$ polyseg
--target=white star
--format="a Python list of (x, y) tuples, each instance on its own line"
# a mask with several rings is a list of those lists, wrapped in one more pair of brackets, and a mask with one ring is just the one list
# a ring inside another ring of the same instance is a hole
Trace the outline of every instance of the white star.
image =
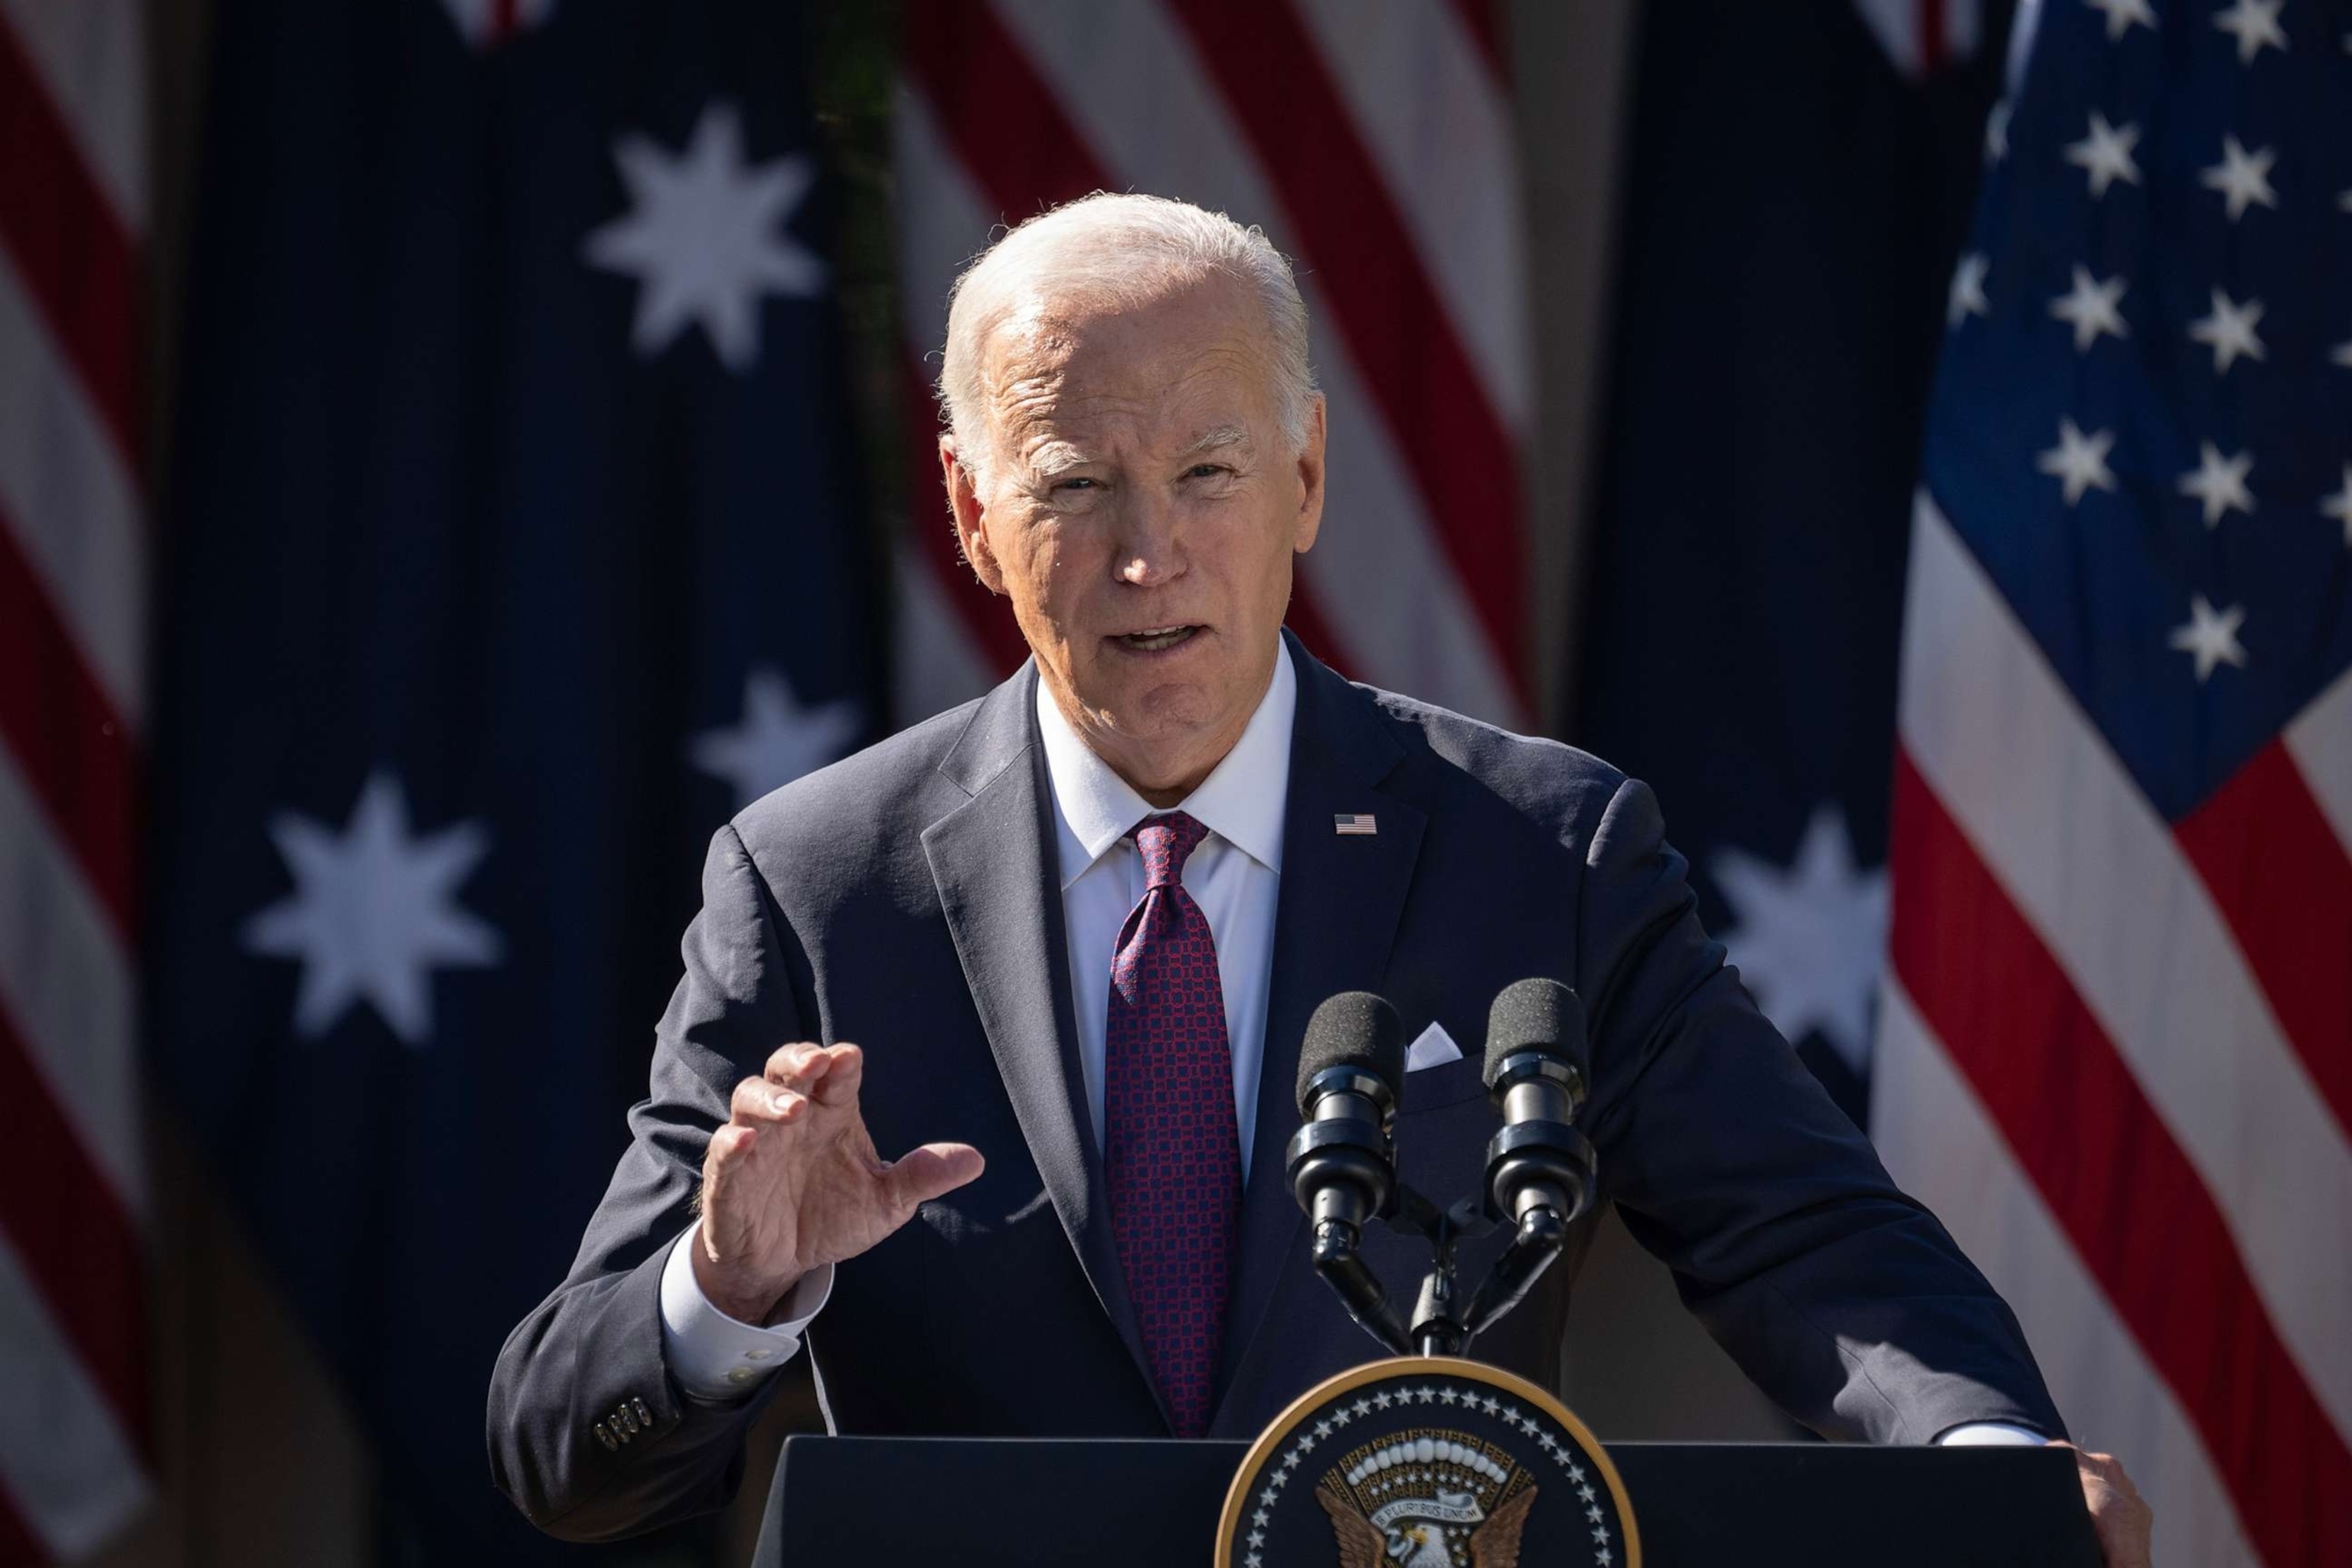
[(2065, 160), (2087, 171), (2090, 193), (2094, 199), (2103, 197), (2113, 181), (2119, 178), (2131, 184), (2139, 184), (2139, 172), (2132, 154), (2141, 132), (2135, 123), (2118, 129), (2112, 127), (2097, 110), (2090, 112), (2087, 137), (2064, 148)]
[(2202, 595), (2192, 595), (2190, 623), (2172, 630), (2168, 645), (2174, 649), (2191, 653), (2196, 662), (2196, 678), (2200, 685), (2206, 682), (2216, 665), (2225, 662), (2242, 668), (2247, 664), (2247, 654), (2237, 639), (2237, 633), (2246, 616), (2242, 605), (2217, 613)]
[(1490, 1396), (1486, 1398), (1481, 1402), (1482, 1407), (1486, 1414), (1491, 1415), (1496, 1414), (1499, 1408), (1499, 1402), (1495, 1398)]
[(1585, 1511), (1589, 1521), (1596, 1524), (1602, 1522), (1605, 1516), (1603, 1510), (1595, 1503), (1588, 1506)]
[(1817, 1030), (1858, 1073), (1867, 1065), (1871, 1003), (1876, 990), (1887, 918), (1887, 881), (1884, 868), (1863, 871), (1855, 863), (1843, 815), (1833, 804), (1815, 807), (1790, 866), (1784, 869), (1737, 847), (1717, 850), (1709, 869), (1739, 923), (1721, 938), (1760, 1007), (1791, 1043)]
[(2343, 524), (2347, 547), (2352, 549), (2352, 463), (2347, 463), (2343, 468), (2344, 483), (2340, 490), (2324, 499), (2320, 507), (2321, 513)]
[(2200, 442), (2200, 467), (2179, 480), (2179, 492), (2202, 502), (2204, 521), (2209, 530), (2216, 527), (2226, 511), (2235, 509), (2251, 515), (2256, 507), (2245, 482), (2253, 462), (2250, 452), (2225, 458), (2211, 442)]
[(2011, 106), (2007, 99), (1996, 102), (1988, 112), (1984, 138), (1984, 158), (1987, 163), (1998, 164), (2006, 157), (2008, 151), (2008, 128), (2011, 114)]
[(2096, 281), (2086, 268), (2078, 265), (2073, 268), (2073, 286), (2068, 293), (2053, 299), (2049, 307), (2050, 316), (2073, 324), (2077, 353), (2086, 351), (2103, 332), (2122, 339), (2129, 336), (2128, 326), (2119, 313), (2119, 303), (2128, 286), (2122, 274), (2103, 282)]
[(2266, 44), (2285, 52), (2288, 41), (2277, 19), (2284, 0), (2237, 0), (2228, 10), (2213, 16), (2213, 26), (2236, 37), (2241, 64), (2250, 64)]
[(2112, 491), (2116, 488), (2116, 478), (2105, 461), (2116, 440), (2113, 431), (2100, 430), (2085, 437), (2070, 417), (2061, 417), (2060, 446), (2038, 455), (2038, 470), (2062, 479), (2066, 504), (2071, 507), (2077, 503), (2086, 489), (2093, 488)]
[(404, 1045), (422, 1048), (433, 1031), (430, 973), (435, 967), (484, 967), (499, 963), (504, 952), (499, 932), (455, 903), (455, 891), (488, 850), (490, 837), (479, 822), (461, 822), (424, 837), (412, 837), (404, 790), (396, 776), (378, 771), (366, 779), (343, 834), (290, 811), (275, 814), (268, 829), (296, 884), (293, 895), (251, 916), (241, 931), (246, 950), (303, 963), (293, 1021), (299, 1035), (313, 1039), (328, 1032), (354, 1001), (367, 1002)]
[(2135, 22), (2155, 30), (2158, 19), (2148, 6), (2147, 0), (2084, 0), (2090, 7), (2100, 11), (2105, 15), (2107, 36), (2111, 41), (2120, 39)]
[(1451, 1405), (1455, 1404), (1459, 1397), (1457, 1391), (1449, 1387), (1440, 1392), (1439, 1397), (1442, 1403)]
[(694, 738), (689, 750), (696, 768), (729, 782), (733, 787), (739, 810), (786, 784), (838, 758), (864, 727), (863, 709), (856, 700), (843, 699), (805, 709), (799, 703), (787, 678), (774, 665), (760, 664), (747, 674), (741, 720), (735, 728), (707, 730)]
[(2227, 217), (2235, 224), (2251, 204), (2276, 209), (2279, 200), (2267, 177), (2276, 160), (2276, 149), (2266, 147), (2250, 155), (2232, 134), (2225, 134), (2222, 162), (2200, 172), (2200, 183), (2205, 188), (2224, 193)]
[(810, 299), (823, 292), (827, 273), (820, 259), (780, 229), (814, 184), (815, 163), (806, 153), (793, 153), (755, 167), (745, 166), (740, 120), (733, 105), (715, 102), (704, 110), (688, 147), (675, 158), (644, 135), (630, 133), (616, 140), (614, 157), (634, 204), (632, 211), (590, 234), (583, 244), (585, 259), (602, 268), (635, 276), (640, 283), (632, 342), (641, 357), (657, 355), (690, 324), (700, 324), (724, 365), (739, 373), (750, 369), (759, 359), (759, 300), (765, 294)]
[(1967, 316), (1988, 316), (1990, 308), (1983, 286), (1989, 270), (1989, 259), (1982, 253), (1969, 253), (1960, 258), (1951, 278), (1948, 296), (1948, 325), (1957, 328)]
[(2213, 348), (2215, 374), (2225, 374), (2239, 356), (2262, 361), (2265, 358), (2265, 346), (2254, 331), (2265, 310), (2262, 301), (2256, 299), (2240, 306), (2230, 300), (2224, 290), (2211, 289), (2212, 313), (2191, 322), (2188, 337)]

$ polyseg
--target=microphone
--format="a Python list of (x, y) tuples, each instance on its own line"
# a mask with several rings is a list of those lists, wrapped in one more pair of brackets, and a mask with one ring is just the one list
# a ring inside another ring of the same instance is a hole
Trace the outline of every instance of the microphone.
[(1564, 1226), (1580, 1213), (1590, 1197), (1595, 1159), (1589, 1142), (1571, 1125), (1587, 1096), (1589, 1070), (1584, 1011), (1577, 993), (1553, 979), (1535, 978), (1514, 983), (1499, 993), (1491, 1009), (1483, 1077), (1505, 1126), (1490, 1144), (1487, 1179), (1491, 1207), (1496, 1217), (1518, 1221), (1538, 1206), (1551, 1208)]
[(1386, 1301), (1385, 1291), (1359, 1252), (1361, 1226), (1391, 1212), (1396, 1193), (1392, 1127), (1406, 1054), (1401, 1021), (1391, 1005), (1372, 993), (1350, 992), (1329, 996), (1313, 1013), (1302, 1039), (1296, 1093), (1303, 1124), (1286, 1147), (1286, 1172), (1295, 1197), (1313, 1224), (1313, 1266), (1339, 1295), (1355, 1321), (1391, 1351), (1402, 1354), (1410, 1349), (1402, 1325)]
[(1491, 1009), (1483, 1077), (1505, 1124), (1488, 1143), (1486, 1178), (1488, 1215), (1515, 1227), (1515, 1235), (1464, 1316), (1464, 1344), (1517, 1306), (1564, 1247), (1570, 1225), (1588, 1205), (1595, 1184), (1597, 1157), (1590, 1141), (1572, 1123), (1588, 1093), (1589, 1062), (1583, 1006), (1574, 991), (1554, 980), (1535, 977), (1512, 984), (1498, 994)]
[(1301, 1046), (1296, 1094), (1303, 1125), (1289, 1145), (1287, 1168), (1296, 1198), (1318, 1227), (1334, 1221), (1357, 1228), (1387, 1210), (1394, 1184), (1394, 1158), (1391, 1133), (1405, 1057), (1401, 1020), (1387, 1001), (1370, 993), (1350, 992), (1329, 996), (1311, 1016)]

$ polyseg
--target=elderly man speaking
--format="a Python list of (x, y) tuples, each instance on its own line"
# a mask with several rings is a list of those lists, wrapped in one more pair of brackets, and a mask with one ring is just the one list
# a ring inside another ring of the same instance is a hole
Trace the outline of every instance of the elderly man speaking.
[[(995, 691), (765, 797), (717, 834), (634, 1134), (568, 1278), (510, 1335), (489, 1391), (488, 1441), (498, 1482), (540, 1526), (575, 1539), (612, 1538), (722, 1505), (740, 1481), (746, 1436), (790, 1357), (811, 1354), (832, 1422), (845, 1433), (1243, 1436), (1370, 1348), (1313, 1274), (1282, 1160), (1304, 1021), (1333, 992), (1379, 991), (1415, 1030), (1475, 1043), (1496, 990), (1526, 975), (1556, 975), (1580, 989), (1592, 1020), (1591, 1130), (1606, 1194), (1742, 1369), (1790, 1414), (1826, 1436), (1885, 1443), (2059, 1438), (2063, 1428), (2013, 1316), (1930, 1215), (1903, 1194), (1747, 996), (1702, 928), (1651, 792), (1591, 756), (1341, 679), (1282, 627), (1295, 566), (1324, 522), (1326, 414), (1307, 360), (1307, 318), (1287, 264), (1254, 228), (1159, 197), (1097, 195), (1023, 224), (963, 274), (949, 310), (940, 454), (960, 543), (982, 583), (1008, 600), (1034, 658)], [(1435, 1194), (1475, 1188), (1491, 1125), (1475, 1053), (1407, 1074), (1397, 1137), (1405, 1179)], [(1568, 1290), (1591, 1221), (1522, 1310), (1476, 1345), (1483, 1357), (1556, 1384)], [(2146, 1511), (2110, 1459), (2080, 1459), (2112, 1559), (2145, 1560)], [(1401, 1237), (1367, 1241), (1391, 1278), (1412, 1261)]]

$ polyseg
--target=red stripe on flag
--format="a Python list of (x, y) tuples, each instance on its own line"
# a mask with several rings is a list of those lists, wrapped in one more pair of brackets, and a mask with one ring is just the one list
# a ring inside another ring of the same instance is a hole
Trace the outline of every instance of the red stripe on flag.
[(1890, 958), (1909, 995), (1967, 1079), (2111, 1304), (2189, 1414), (2258, 1550), (2273, 1563), (2352, 1563), (2352, 1452), (2315, 1399), (2264, 1310), (2217, 1206), (2158, 1118), (2132, 1073), (2049, 952), (1904, 751), (1897, 750), (1890, 862), (1896, 896)]
[(19, 276), (133, 468), (141, 449), (139, 439), (137, 308), (142, 297), (137, 247), (90, 174), (44, 80), (8, 26), (0, 25), (0, 231)]
[(1453, 0), (1454, 7), (1500, 89), (1507, 90), (1510, 79), (1501, 9), (1505, 0)]
[(142, 1268), (136, 1229), (39, 1074), (5, 1007), (0, 1007), (0, 1106), (6, 1106), (5, 1136), (0, 1136), (0, 1226), (47, 1301), (51, 1315), (110, 1402), (119, 1424), (144, 1454), (148, 1422)]
[(30, 1564), (48, 1563), (52, 1559), (45, 1542), (37, 1537), (24, 1519), (21, 1508), (14, 1501), (7, 1489), (5, 1477), (0, 1477), (0, 1564)]
[(1923, 78), (1941, 68), (1948, 58), (1946, 38), (1947, 19), (1943, 0), (1917, 0), (1916, 19), (1918, 29), (1918, 71)]
[(927, 96), (955, 153), (985, 190), (1004, 221), (1014, 225), (1049, 206), (1094, 192), (1118, 188), (1063, 111), (1054, 94), (987, 5), (969, 0), (908, 0), (904, 58)]
[(1171, 0), (1171, 9), (1192, 35), (1199, 56), (1252, 142), (1294, 228), (1304, 260), (1326, 297), (1419, 496), (1515, 690), (1526, 696), (1524, 572), (1518, 454), (1418, 258), (1408, 228), (1318, 50), (1287, 0)]
[(0, 514), (0, 743), (5, 742), (127, 944), (135, 931), (136, 758), (127, 728), (119, 720), (21, 553), (6, 517)]
[(2176, 837), (2214, 898), (2287, 1036), (2340, 1127), (2352, 1131), (2352, 860), (2282, 741), (2276, 737), (2176, 828)]

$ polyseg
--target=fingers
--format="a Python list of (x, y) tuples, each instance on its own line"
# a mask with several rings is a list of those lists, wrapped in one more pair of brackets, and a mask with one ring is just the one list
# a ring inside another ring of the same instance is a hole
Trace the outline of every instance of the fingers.
[(2108, 1568), (2149, 1568), (2152, 1559), (2153, 1513), (2118, 1460), (2110, 1454), (2088, 1452), (2071, 1443), (2053, 1444), (2071, 1450), (2075, 1454), (2078, 1476)]
[(856, 1045), (845, 1043), (829, 1047), (810, 1042), (796, 1042), (781, 1047), (769, 1058), (762, 1073), (766, 1080), (779, 1088), (807, 1095), (828, 1106), (853, 1101), (862, 1080), (863, 1052)]
[(777, 1085), (763, 1078), (748, 1078), (739, 1082), (730, 1100), (730, 1113), (732, 1123), (752, 1127), (772, 1123), (789, 1125), (805, 1114), (810, 1101), (805, 1094)]
[(917, 1206), (975, 1180), (984, 1170), (984, 1159), (977, 1149), (963, 1143), (941, 1142), (921, 1145), (884, 1168), (880, 1177), (893, 1203), (901, 1212), (910, 1214)]

